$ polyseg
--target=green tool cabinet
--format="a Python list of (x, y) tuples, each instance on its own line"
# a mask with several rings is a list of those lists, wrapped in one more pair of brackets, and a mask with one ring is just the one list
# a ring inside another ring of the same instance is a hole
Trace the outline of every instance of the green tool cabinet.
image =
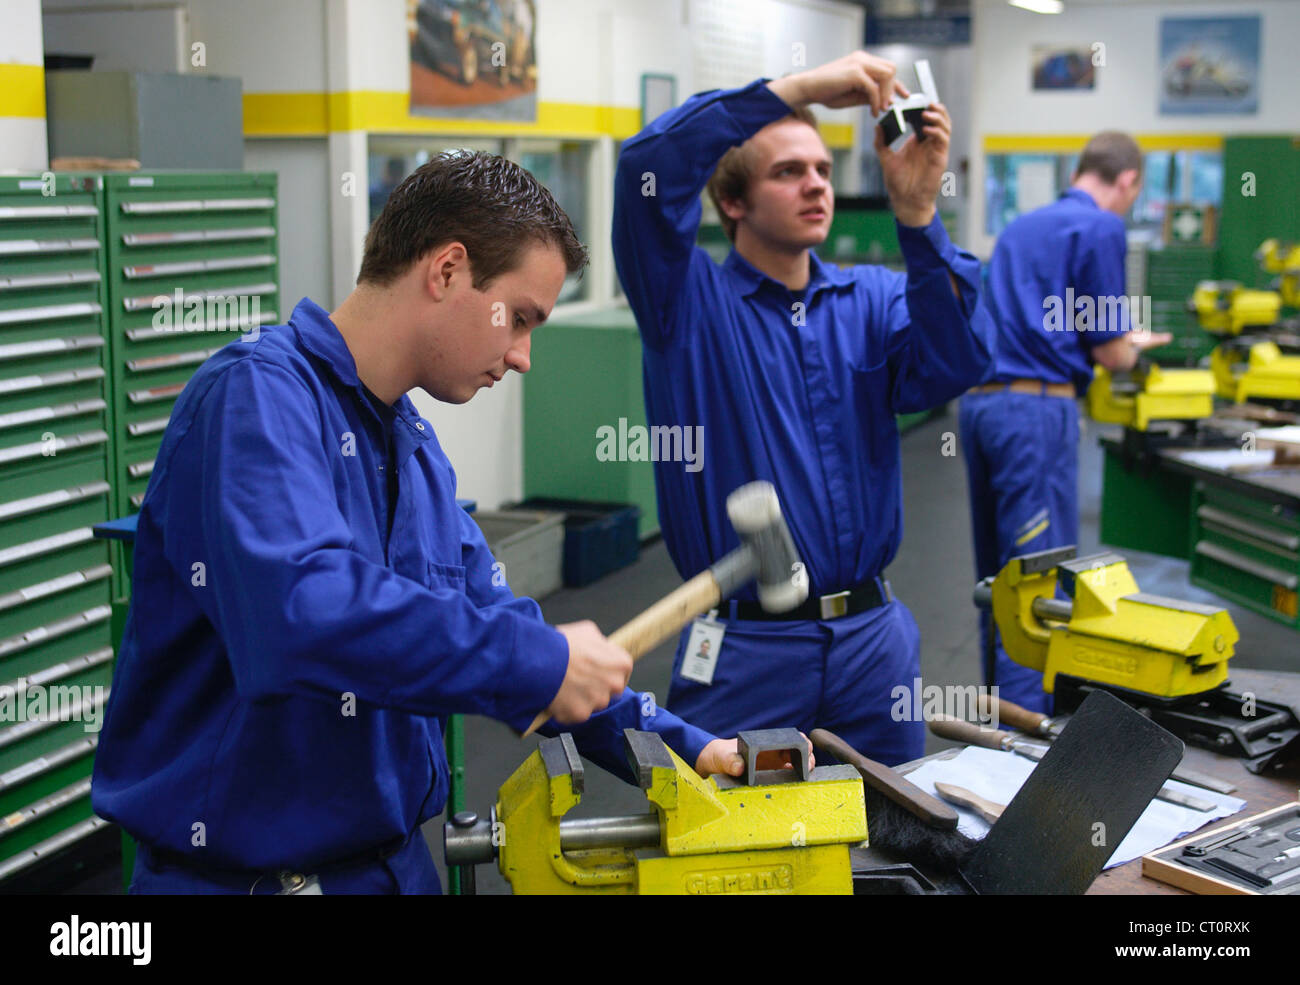
[(0, 685), (19, 695), (19, 681), (65, 695), (55, 716), (36, 717), (44, 709), (16, 696), (0, 706), (0, 884), (106, 825), (92, 814), (88, 789), (98, 732), (84, 721), (106, 701), (113, 667), (113, 604), (129, 594), (129, 569), (119, 547), (93, 537), (92, 525), (138, 511), (174, 401), (198, 366), (222, 345), (280, 319), (276, 175), (252, 173), (159, 172), (0, 178)]
[(1300, 629), (1300, 497), (1264, 496), (1246, 480), (1232, 488), (1197, 481), (1193, 498), (1191, 582), (1296, 629)]
[(103, 826), (90, 812), (89, 773), (98, 735), (86, 719), (98, 720), (112, 675), (111, 570), (107, 546), (92, 537), (91, 526), (108, 518), (112, 505), (108, 370), (110, 362), (104, 258), (105, 224), (101, 181), (95, 177), (59, 175), (48, 178), (0, 177), (0, 882)]
[(139, 509), (174, 402), (197, 367), (223, 344), (279, 320), (279, 289), (276, 175), (249, 173), (216, 174), (174, 173), (108, 175), (104, 180), (108, 232), (106, 260), (110, 316), (114, 510), (120, 516)]

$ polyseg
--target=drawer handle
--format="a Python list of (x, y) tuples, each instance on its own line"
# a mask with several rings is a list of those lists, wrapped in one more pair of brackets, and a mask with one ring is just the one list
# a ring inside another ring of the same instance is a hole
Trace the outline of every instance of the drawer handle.
[(125, 233), (122, 237), (123, 245), (130, 247), (144, 247), (158, 245), (170, 245), (182, 243), (200, 243), (232, 241), (269, 238), (275, 235), (275, 228), (270, 226), (257, 226), (228, 229), (140, 233)]
[(97, 315), (103, 310), (97, 302), (77, 302), (16, 309), (0, 312), (0, 324), (9, 324), (70, 318), (83, 315)]
[(129, 280), (153, 277), (174, 276), (228, 270), (253, 268), (274, 265), (275, 257), (269, 253), (249, 256), (188, 261), (124, 266), (122, 270), (124, 277)]
[(0, 793), (1, 793), (37, 776), (45, 775), (67, 763), (93, 753), (97, 749), (98, 735), (91, 735), (48, 753), (38, 758), (19, 765), (0, 775)]
[(1224, 547), (1204, 541), (1199, 541), (1195, 547), (1195, 552), (1274, 584), (1279, 584), (1294, 591), (1300, 583), (1300, 579), (1297, 575), (1256, 561)]
[(106, 403), (101, 397), (87, 400), (77, 401), (57, 405), (40, 407), (0, 415), (0, 430), (43, 421), (88, 414), (106, 409)]
[(269, 209), (275, 205), (274, 198), (240, 198), (193, 200), (151, 201), (121, 202), (121, 211), (125, 214), (169, 214), (189, 212), (222, 211), (239, 211)]
[(11, 857), (0, 863), (0, 882), (81, 840), (88, 837), (110, 822), (93, 815), (88, 819), (70, 827), (22, 852)]
[(6, 520), (42, 511), (57, 506), (84, 501), (109, 492), (111, 487), (106, 481), (97, 481), (76, 486), (64, 488), (37, 495), (0, 504), (0, 520)]
[(54, 578), (0, 595), (0, 613), (35, 600), (108, 578), (112, 575), (112, 567), (107, 564), (102, 564), (61, 575)]
[(1244, 519), (1236, 515), (1209, 505), (1201, 505), (1197, 510), (1197, 517), (1202, 519), (1253, 537), (1289, 551), (1300, 550), (1300, 536), (1285, 534), (1265, 525)]

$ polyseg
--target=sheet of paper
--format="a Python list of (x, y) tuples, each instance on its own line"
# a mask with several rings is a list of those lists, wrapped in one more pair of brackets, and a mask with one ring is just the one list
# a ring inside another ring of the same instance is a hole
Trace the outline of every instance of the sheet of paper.
[[(929, 761), (907, 775), (907, 779), (937, 798), (934, 782), (946, 782), (962, 786), (998, 804), (1008, 805), (1037, 764), (1033, 761), (1013, 753), (968, 746), (952, 759)], [(1109, 859), (1106, 868), (1123, 864), (1170, 843), (1213, 820), (1234, 814), (1245, 806), (1244, 800), (1176, 781), (1169, 781), (1169, 788), (1216, 804), (1215, 810), (1202, 812), (1154, 799)], [(959, 815), (958, 830), (972, 838), (981, 839), (989, 832), (990, 825), (969, 809), (952, 804)]]

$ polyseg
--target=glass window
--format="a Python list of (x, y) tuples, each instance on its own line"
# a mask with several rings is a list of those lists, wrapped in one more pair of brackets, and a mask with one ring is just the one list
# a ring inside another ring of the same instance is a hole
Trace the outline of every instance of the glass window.
[(1194, 203), (1209, 203), (1218, 206), (1222, 204), (1223, 182), (1223, 161), (1221, 153), (1188, 153), (1191, 188), (1190, 197)]
[(466, 139), (442, 137), (407, 137), (373, 136), (369, 138), (367, 152), (369, 211), (369, 218), (372, 223), (383, 207), (392, 191), (405, 177), (434, 156), (445, 151), (460, 149), (502, 154), (504, 149), (503, 141), (487, 139)]
[[(1053, 198), (1069, 187), (1079, 155), (1004, 154), (986, 156), (985, 197), (985, 227), (987, 235), (996, 236), (1016, 216)], [(1144, 155), (1144, 179), (1140, 194), (1129, 217), (1129, 225), (1134, 228), (1160, 229), (1169, 203), (1220, 204), (1222, 195), (1223, 167), (1220, 152), (1153, 151)], [(1053, 174), (1049, 183), (1049, 166)]]
[[(580, 241), (589, 243), (592, 230), (588, 214), (588, 188), (592, 146), (591, 142), (550, 140), (520, 140), (515, 143), (514, 159), (537, 178), (550, 192), (571, 220)], [(581, 275), (568, 275), (557, 303), (577, 301), (590, 296), (590, 281)]]
[(1046, 154), (990, 155), (986, 160), (985, 193), (986, 208), (985, 217), (987, 235), (997, 236), (1016, 215), (1052, 202), (1068, 184), (1070, 157)]

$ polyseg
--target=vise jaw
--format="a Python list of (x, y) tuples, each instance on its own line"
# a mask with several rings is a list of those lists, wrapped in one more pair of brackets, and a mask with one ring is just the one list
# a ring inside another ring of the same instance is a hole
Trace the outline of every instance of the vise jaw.
[[(1140, 592), (1124, 558), (1109, 552), (1078, 559), (1074, 546), (1038, 552), (1011, 559), (992, 583), (992, 610), (1007, 654), (1019, 664), (1043, 672), (1043, 690), (1053, 693), (1058, 674), (1163, 698), (1174, 698), (1217, 689), (1227, 679), (1227, 663), (1240, 636), (1225, 609)], [(1058, 586), (1067, 599), (1057, 599)]]
[(855, 769), (846, 765), (761, 773), (754, 770), (757, 753), (770, 749), (806, 750), (803, 738), (793, 729), (741, 734), (741, 753), (749, 762), (748, 782), (720, 775), (703, 780), (655, 734), (628, 729), (624, 734), (629, 763), (651, 811), (627, 817), (564, 820), (581, 798), (584, 772), (570, 735), (544, 740), (500, 789), (491, 828), (499, 868), (515, 893), (690, 894), (753, 893), (852, 893), (849, 847), (867, 839), (863, 784)]

